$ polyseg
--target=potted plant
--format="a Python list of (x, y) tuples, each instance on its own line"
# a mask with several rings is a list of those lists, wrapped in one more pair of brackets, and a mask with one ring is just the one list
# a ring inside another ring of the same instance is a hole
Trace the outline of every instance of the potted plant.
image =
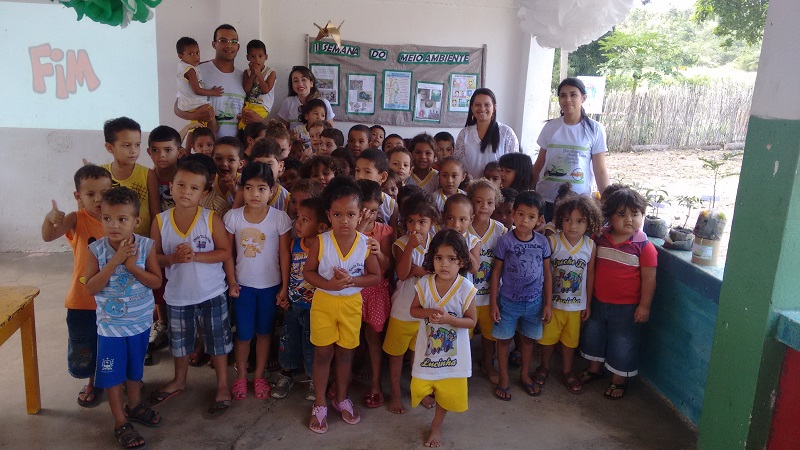
[(688, 251), (693, 249), (694, 234), (692, 229), (687, 228), (689, 218), (694, 208), (701, 204), (700, 197), (683, 195), (676, 197), (678, 204), (688, 209), (687, 210), (683, 225), (675, 226), (670, 229), (665, 239), (664, 247), (677, 250), (684, 250)]
[(697, 157), (703, 163), (703, 167), (713, 173), (713, 193), (709, 200), (709, 208), (700, 212), (694, 230), (695, 239), (692, 249), (692, 262), (701, 265), (716, 265), (718, 257), (720, 242), (727, 223), (727, 217), (723, 212), (715, 209), (717, 186), (718, 181), (723, 178), (734, 175), (739, 172), (723, 172), (727, 162), (741, 155), (742, 151), (727, 152), (716, 158), (709, 158)]
[(649, 188), (645, 190), (645, 196), (652, 213), (645, 216), (643, 230), (649, 237), (664, 238), (666, 235), (670, 225), (662, 218), (658, 217), (659, 210), (665, 207), (667, 203), (668, 193), (662, 189), (653, 189)]

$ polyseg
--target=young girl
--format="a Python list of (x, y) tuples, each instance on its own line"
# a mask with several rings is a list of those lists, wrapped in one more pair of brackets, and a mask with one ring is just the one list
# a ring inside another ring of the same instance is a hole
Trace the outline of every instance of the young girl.
[(384, 193), (393, 199), (397, 199), (399, 188), (401, 187), (402, 183), (399, 176), (394, 172), (390, 171), (385, 182), (381, 186)]
[(226, 274), (229, 287), (229, 296), (233, 298), (234, 322), (236, 326), (235, 349), (237, 376), (232, 386), (231, 393), (234, 400), (243, 400), (247, 393), (246, 369), (250, 348), (250, 342), (255, 334), (256, 339), (255, 352), (255, 376), (253, 383), (255, 398), (266, 399), (270, 394), (270, 385), (263, 376), (268, 358), (273, 328), (276, 304), (285, 304), (288, 300), (288, 286), (290, 265), (291, 221), (285, 212), (269, 206), (269, 199), (276, 185), (271, 167), (263, 163), (253, 162), (243, 169), (240, 184), (244, 196), (245, 206), (231, 210), (224, 217), (225, 227), (236, 257), (235, 274), (228, 269)]
[(433, 204), (433, 199), (428, 193), (418, 186), (414, 185), (407, 185), (399, 188), (397, 195), (397, 209), (399, 212), (396, 223), (390, 224), (394, 227), (396, 236), (401, 236), (407, 233), (405, 226), (405, 221), (402, 214), (404, 202), (413, 196), (422, 196), (417, 200)]
[(491, 218), (501, 223), (510, 231), (513, 227), (513, 222), (512, 218), (513, 212), (513, 205), (518, 193), (515, 189), (509, 188), (504, 188), (500, 189), (502, 201), (496, 205), (495, 210)]
[(650, 308), (656, 284), (657, 251), (640, 229), (647, 202), (640, 194), (627, 186), (609, 195), (602, 207), (603, 217), (610, 222), (594, 239), (597, 249), (594, 290), (591, 305), (591, 312), (584, 328), (581, 353), (591, 364), (579, 377), (579, 381), (584, 384), (600, 377), (603, 363), (613, 374), (611, 383), (604, 395), (610, 399), (621, 399), (627, 390), (626, 378), (635, 376), (638, 372), (638, 350), (641, 325), (649, 320)]
[(313, 368), (313, 380), (315, 387), (315, 399), (309, 428), (316, 433), (324, 433), (328, 430), (326, 392), (332, 361), (335, 355), (336, 394), (333, 405), (334, 409), (340, 412), (344, 421), (352, 425), (359, 423), (361, 418), (354, 410), (352, 401), (346, 397), (354, 351), (358, 345), (362, 311), (362, 288), (376, 285), (381, 279), (378, 258), (370, 252), (368, 238), (355, 229), (362, 215), (363, 204), (360, 190), (355, 182), (341, 176), (331, 181), (322, 194), (332, 229), (309, 243), (308, 256), (303, 272), (306, 281), (317, 287), (313, 298), (310, 316), (311, 328), (311, 341), (315, 348)]
[(421, 277), (415, 286), (415, 293), (410, 310), (410, 315), (419, 320), (411, 383), (411, 403), (414, 408), (427, 396), (436, 395), (437, 403), (430, 434), (425, 442), (426, 447), (437, 447), (441, 446), (443, 422), (447, 411), (462, 412), (468, 410), (468, 397), (467, 378), (471, 376), (471, 356), (469, 338), (469, 330), (475, 327), (477, 320), (476, 306), (474, 301), (477, 290), (464, 275), (472, 266), (465, 243), (461, 235), (453, 230), (443, 230), (432, 239), (424, 264), (425, 269), (434, 274)]
[(405, 183), (418, 185), (431, 194), (435, 193), (438, 188), (438, 172), (432, 167), (435, 160), (435, 151), (436, 145), (432, 137), (426, 133), (421, 133), (413, 138), (410, 144), (413, 162), (413, 168), (410, 177)]
[(493, 321), (489, 314), (489, 283), (493, 265), (494, 247), (498, 239), (507, 229), (503, 224), (491, 218), (497, 205), (503, 202), (499, 188), (489, 180), (484, 178), (474, 181), (468, 186), (467, 195), (473, 204), (474, 218), (469, 229), (470, 233), (478, 237), (481, 241), (481, 246), (479, 267), (472, 280), (477, 290), (475, 299), (478, 323), (480, 327), (483, 356), (481, 368), (493, 384), (497, 384), (499, 377), (493, 363), (496, 344), (496, 339), (491, 336)]
[(368, 348), (372, 374), (370, 390), (364, 397), (364, 404), (370, 408), (380, 407), (384, 401), (381, 389), (381, 334), (390, 313), (391, 306), (389, 292), (389, 280), (388, 275), (391, 268), (391, 250), (394, 234), (393, 228), (385, 223), (376, 222), (382, 202), (382, 192), (379, 183), (365, 179), (356, 181), (362, 191), (363, 203), (365, 213), (357, 229), (369, 238), (368, 243), (370, 253), (377, 257), (381, 272), (380, 282), (376, 285), (362, 290), (363, 303), (362, 318), (364, 325), (364, 333)]
[(331, 157), (336, 164), (337, 170), (337, 175), (352, 177), (354, 176), (355, 164), (352, 153), (346, 148), (342, 147), (336, 149), (331, 153)]
[(267, 126), (261, 122), (255, 122), (249, 124), (242, 129), (239, 134), (239, 139), (244, 145), (244, 154), (249, 157), (252, 149), (256, 141), (263, 139), (266, 135)]
[(463, 190), (458, 188), (463, 181), (465, 176), (465, 169), (462, 162), (452, 157), (448, 157), (441, 160), (440, 167), (438, 174), (439, 182), (439, 188), (434, 195), (435, 202), (440, 211), (444, 211), (444, 205), (447, 199), (451, 196), (458, 193), (465, 194)]
[[(558, 208), (559, 204), (563, 201), (568, 197), (574, 196), (578, 195), (573, 192), (571, 187), (571, 183), (563, 183), (559, 188), (554, 202), (555, 208)], [(556, 225), (555, 217), (554, 219), (550, 221), (545, 224), (541, 231), (537, 229), (537, 231), (543, 234), (547, 237), (554, 235), (557, 231), (558, 227)], [(590, 232), (593, 233), (598, 230), (594, 230)]]
[(300, 119), (301, 123), (296, 125), (293, 129), (293, 131), (303, 143), (304, 146), (309, 147), (311, 146), (311, 138), (309, 128), (309, 124), (326, 120), (326, 106), (322, 99), (316, 98), (308, 101), (303, 107), (303, 111)]
[(277, 120), (272, 119), (267, 122), (267, 126), (265, 134), (265, 137), (274, 140), (281, 150), (279, 158), (281, 161), (287, 158), (291, 150), (291, 143), (292, 139), (289, 131), (285, 125)]
[(565, 78), (558, 87), (559, 104), (562, 112), (561, 117), (548, 121), (544, 126), (537, 141), (540, 149), (534, 168), (534, 181), (537, 192), (541, 193), (547, 203), (545, 211), (546, 222), (552, 219), (555, 198), (558, 186), (565, 182), (572, 182), (573, 190), (579, 194), (590, 194), (595, 177), (598, 191), (602, 192), (609, 183), (605, 162), (606, 137), (603, 125), (587, 117), (582, 105), (586, 100), (586, 90), (582, 81), (576, 78)]
[(443, 210), (443, 223), (444, 227), (456, 230), (463, 236), (468, 247), (472, 263), (470, 271), (473, 275), (477, 272), (480, 261), (481, 243), (480, 239), (469, 231), (472, 221), (474, 217), (473, 206), (470, 200), (465, 194), (457, 193), (446, 200)]
[[(392, 250), (395, 262), (395, 271), (398, 279), (396, 289), (392, 296), (392, 306), (383, 349), (389, 356), (391, 391), (389, 411), (397, 415), (405, 412), (402, 405), (400, 383), (403, 357), (408, 350), (413, 350), (419, 325), (417, 320), (410, 315), (410, 309), (415, 293), (415, 285), (418, 278), (429, 273), (422, 267), (431, 237), (430, 234), (431, 226), (439, 221), (439, 212), (431, 202), (426, 201), (429, 196), (423, 192), (405, 199), (400, 210), (404, 219), (406, 235), (400, 237), (393, 245)], [(429, 409), (433, 407), (434, 402), (432, 398), (427, 398), (422, 403)]]
[(324, 102), (326, 110), (326, 120), (332, 123), (335, 115), (331, 108), (329, 101), (321, 96), (316, 86), (316, 78), (308, 67), (302, 66), (294, 66), (291, 71), (288, 81), (288, 95), (281, 105), (278, 115), (289, 129), (293, 129), (301, 122), (300, 118), (302, 111), (302, 107), (310, 100), (319, 98)]
[(316, 180), (320, 182), (324, 188), (330, 181), (335, 177), (337, 168), (332, 158), (325, 156), (314, 156), (301, 166), (300, 174), (301, 178)]
[(556, 233), (548, 237), (551, 250), (551, 258), (553, 282), (553, 304), (551, 321), (543, 325), (543, 335), (539, 342), (542, 347), (542, 364), (535, 371), (534, 380), (543, 387), (550, 370), (550, 360), (557, 343), (562, 342), (562, 382), (572, 394), (582, 393), (582, 385), (572, 368), (575, 347), (578, 347), (581, 323), (587, 320), (590, 315), (588, 301), (592, 296), (595, 271), (595, 244), (586, 234), (599, 231), (601, 224), (600, 214), (594, 200), (586, 195), (574, 195), (561, 200), (557, 206), (554, 217)]
[(512, 153), (501, 156), (498, 162), (501, 186), (501, 188), (512, 188), (520, 192), (534, 188), (532, 160), (529, 155), (522, 153)]

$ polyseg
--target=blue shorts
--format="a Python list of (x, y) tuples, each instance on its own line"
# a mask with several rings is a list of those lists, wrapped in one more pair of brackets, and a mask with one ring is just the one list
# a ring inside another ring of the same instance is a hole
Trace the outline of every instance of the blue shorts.
[(96, 310), (85, 310), (67, 309), (67, 314), (66, 319), (68, 334), (68, 353), (67, 357), (68, 367), (68, 371), (70, 375), (76, 378), (81, 379), (89, 378), (94, 376), (96, 367), (97, 335)]
[(307, 377), (311, 377), (313, 369), (314, 348), (310, 340), (311, 331), (310, 326), (310, 309), (299, 307), (293, 304), (289, 308), (285, 313), (283, 323), (280, 330), (279, 361), (281, 368), (285, 370), (292, 370), (303, 368)]
[(591, 304), (591, 315), (585, 323), (584, 329), (581, 334), (581, 355), (588, 360), (604, 362), (609, 371), (623, 377), (632, 377), (638, 373), (638, 355), (640, 339), (641, 324), (634, 322), (634, 314), (639, 304), (615, 304), (605, 303), (593, 298)]
[(259, 289), (241, 285), (239, 297), (232, 299), (234, 312), (234, 322), (236, 326), (236, 339), (240, 341), (250, 341), (255, 335), (269, 335), (273, 333), (276, 304), (276, 298), (280, 285), (274, 287)]
[(542, 335), (542, 301), (541, 297), (529, 302), (513, 301), (503, 296), (499, 296), (498, 303), (501, 317), (501, 321), (495, 324), (492, 330), (492, 336), (497, 339), (502, 340), (512, 339), (516, 332), (518, 326), (521, 333), (528, 338), (536, 340), (541, 339)]
[(227, 355), (233, 349), (232, 335), (228, 313), (227, 299), (225, 293), (197, 304), (186, 306), (177, 306), (167, 305), (167, 310), (169, 321), (170, 351), (174, 357), (185, 357), (194, 351), (196, 333), (195, 325), (198, 321), (205, 346), (205, 352), (213, 356)]
[(149, 341), (149, 329), (137, 335), (125, 337), (114, 337), (98, 336), (97, 353), (97, 366), (94, 386), (101, 388), (108, 388), (123, 384), (126, 380), (135, 381), (141, 381), (143, 376), (144, 360)]

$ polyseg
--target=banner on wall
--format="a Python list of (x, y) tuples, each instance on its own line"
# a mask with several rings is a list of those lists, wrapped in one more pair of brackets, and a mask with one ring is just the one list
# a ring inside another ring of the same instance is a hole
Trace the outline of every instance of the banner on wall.
[(467, 116), (469, 101), (474, 91), (484, 83), (486, 48), (442, 47), (410, 45), (386, 45), (344, 41), (340, 48), (329, 40), (314, 41), (310, 35), (307, 40), (309, 67), (317, 79), (317, 87), (322, 96), (329, 100), (338, 120), (400, 126), (418, 126), (422, 123), (435, 123), (441, 127), (463, 127)]

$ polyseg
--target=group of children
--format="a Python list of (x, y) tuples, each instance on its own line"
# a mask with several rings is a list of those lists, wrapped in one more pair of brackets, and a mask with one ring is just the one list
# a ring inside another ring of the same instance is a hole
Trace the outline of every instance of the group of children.
[[(184, 149), (182, 134), (166, 125), (151, 130), (146, 148), (154, 169), (138, 164), (141, 135), (140, 125), (125, 116), (105, 123), (105, 147), (114, 159), (104, 166), (84, 165), (74, 175), (78, 211), (65, 215), (54, 202), (41, 227), (45, 242), (66, 235), (76, 256), (72, 284), (66, 299), (70, 374), (90, 380), (77, 399), (82, 406), (94, 406), (105, 388), (115, 423), (114, 434), (124, 448), (142, 448), (146, 443), (130, 422), (157, 427), (164, 420), (152, 407), (180, 394), (187, 386), (188, 365), (208, 353), (217, 377), (216, 396), (204, 416), (216, 418), (251, 391), (259, 399), (287, 397), (299, 370), (311, 381), (305, 397), (313, 403), (309, 428), (318, 434), (328, 431), (328, 400), (348, 425), (362, 420), (348, 394), (354, 357), (364, 337), (364, 375), (371, 382), (362, 404), (372, 409), (384, 404), (381, 380), (383, 354), (388, 355), (391, 413), (403, 414), (401, 376), (405, 357), (411, 354), (411, 405), (436, 409), (427, 446), (441, 446), (443, 421), (447, 411), (460, 412), (468, 408), (467, 382), (472, 370), (470, 341), (473, 331), (482, 337), (481, 369), (495, 385), (496, 398), (510, 401), (509, 365), (520, 365), (520, 380), (525, 393), (538, 397), (549, 376), (551, 355), (559, 342), (563, 359), (563, 383), (571, 393), (582, 393), (583, 384), (603, 376), (602, 363), (614, 374), (605, 396), (618, 400), (626, 392), (625, 378), (635, 375), (639, 324), (647, 320), (655, 283), (655, 250), (640, 231), (646, 201), (626, 186), (612, 185), (602, 194), (602, 215), (597, 199), (561, 190), (552, 220), (544, 220), (545, 202), (533, 189), (533, 162), (525, 153), (510, 153), (487, 165), (481, 179), (469, 180), (462, 162), (453, 157), (453, 137), (447, 133), (417, 135), (408, 141), (379, 127), (353, 126), (346, 137), (325, 121), (325, 106), (309, 101), (302, 110), (302, 127), (294, 134), (279, 122), (248, 124), (239, 136), (215, 139), (212, 128), (194, 127)], [(153, 340), (166, 328), (175, 376), (143, 402), (140, 391), (145, 358), (154, 350)], [(571, 364), (579, 342), (590, 367), (576, 375)], [(530, 373), (534, 341), (541, 343), (541, 365)], [(264, 375), (271, 360), (277, 360), (279, 372), (271, 384)], [(234, 382), (228, 380), (228, 354), (235, 349)], [(277, 358), (270, 354), (276, 323), (279, 341)], [(252, 382), (247, 379), (248, 367), (255, 370)]]

